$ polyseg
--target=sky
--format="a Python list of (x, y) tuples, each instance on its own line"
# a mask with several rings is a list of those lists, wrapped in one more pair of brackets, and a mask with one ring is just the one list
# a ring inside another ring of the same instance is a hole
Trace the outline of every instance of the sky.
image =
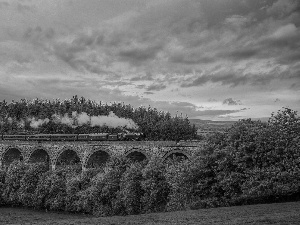
[(237, 120), (247, 118), (261, 118), (270, 117), (271, 113), (287, 107), (300, 112), (300, 1), (294, 0), (104, 0), (0, 0), (0, 100), (10, 101), (24, 99), (68, 99), (75, 95), (100, 102), (123, 102), (135, 107), (150, 106), (161, 110), (194, 118), (216, 120)]

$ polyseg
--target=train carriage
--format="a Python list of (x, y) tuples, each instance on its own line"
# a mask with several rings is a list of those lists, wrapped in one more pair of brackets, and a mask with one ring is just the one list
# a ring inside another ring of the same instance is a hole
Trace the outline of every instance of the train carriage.
[(0, 136), (2, 140), (21, 141), (39, 141), (37, 142), (46, 141), (124, 141), (134, 141), (141, 140), (142, 134), (138, 133), (125, 133), (127, 134), (121, 133), (114, 134), (104, 133), (95, 133), (91, 134), (28, 134), (8, 135), (4, 134)]
[(27, 135), (26, 138), (28, 141), (50, 141), (51, 139), (51, 135), (49, 134), (38, 134), (34, 135)]
[(3, 135), (2, 138), (3, 140), (7, 140), (20, 141), (25, 141), (26, 139), (26, 135)]
[(77, 141), (77, 139), (78, 135), (76, 134), (52, 134), (51, 137), (51, 141)]
[(89, 134), (91, 142), (92, 141), (104, 141), (108, 140), (108, 138), (109, 134), (107, 133), (97, 133), (95, 134)]

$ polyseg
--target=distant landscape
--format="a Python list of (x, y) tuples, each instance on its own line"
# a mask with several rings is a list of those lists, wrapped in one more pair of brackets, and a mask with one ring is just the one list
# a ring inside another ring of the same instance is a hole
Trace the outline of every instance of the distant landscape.
[(194, 119), (190, 119), (191, 124), (195, 125), (198, 130), (205, 131), (222, 131), (226, 129), (231, 127), (236, 121), (214, 121), (210, 120)]

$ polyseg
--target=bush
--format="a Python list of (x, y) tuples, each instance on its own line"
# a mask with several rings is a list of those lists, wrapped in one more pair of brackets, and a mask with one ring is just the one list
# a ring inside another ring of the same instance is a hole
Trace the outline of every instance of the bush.
[(148, 163), (142, 171), (143, 176), (143, 180), (141, 184), (144, 194), (141, 199), (143, 207), (143, 212), (157, 212), (164, 211), (168, 200), (168, 196), (170, 191), (170, 188), (166, 180), (165, 175), (165, 166), (161, 160), (161, 159), (154, 157)]
[(142, 168), (143, 170), (143, 165), (139, 163), (132, 163), (129, 168), (123, 173), (120, 184), (120, 195), (121, 201), (124, 206), (126, 214), (137, 214), (141, 212), (142, 210), (142, 204), (141, 199), (144, 193), (143, 189), (142, 188), (141, 183), (143, 179)]
[(247, 178), (244, 184), (242, 185), (243, 195), (242, 197), (247, 204), (260, 203), (266, 203), (282, 201), (295, 200), (300, 200), (300, 171), (299, 167), (290, 168), (285, 171), (278, 167), (274, 166), (269, 168), (257, 168), (251, 171), (247, 174)]
[(123, 174), (129, 166), (131, 162), (127, 158), (123, 157), (112, 157), (105, 167), (103, 172), (98, 173), (95, 177), (93, 181), (92, 195), (93, 203), (93, 214), (102, 216), (121, 215), (125, 215), (125, 210), (120, 197), (120, 184), (121, 178)]
[(0, 169), (0, 206), (3, 205), (5, 205), (6, 204), (2, 196), (4, 189), (5, 185), (4, 187), (5, 183), (5, 178), (6, 174), (5, 170)]
[(212, 157), (197, 156), (190, 161), (188, 160), (180, 162), (174, 162), (173, 164), (169, 164), (167, 168), (166, 175), (167, 180), (170, 187), (170, 191), (169, 200), (167, 206), (168, 211), (191, 209), (192, 208), (194, 209), (198, 207), (197, 205), (201, 205), (201, 207), (207, 207), (203, 204), (199, 204), (199, 202), (212, 198), (215, 198), (220, 195), (217, 182), (216, 175), (214, 169), (214, 162)]
[(51, 210), (65, 210), (66, 204), (66, 199), (67, 193), (66, 186), (67, 178), (69, 178), (78, 175), (78, 170), (75, 170), (74, 167), (64, 167), (66, 168), (61, 167), (61, 168), (54, 171), (49, 171), (43, 174), (40, 179), (37, 186), (35, 193), (35, 207), (40, 208), (45, 208)]
[(35, 198), (35, 190), (39, 181), (39, 180), (43, 173), (45, 173), (48, 169), (47, 165), (46, 164), (38, 163), (34, 163), (36, 164), (31, 164), (27, 165), (26, 170), (20, 182), (20, 187), (18, 190), (18, 194), (20, 202), (23, 206), (33, 207), (34, 206)]
[(21, 203), (20, 200), (18, 193), (19, 189), (21, 186), (21, 181), (26, 172), (28, 168), (28, 166), (22, 162), (18, 161), (15, 161), (10, 164), (6, 173), (5, 180), (4, 188), (3, 190), (2, 197), (7, 204), (14, 205), (18, 205)]
[(96, 174), (102, 171), (102, 169), (87, 169), (87, 170), (78, 175), (73, 177), (67, 178), (66, 187), (66, 211), (72, 211), (77, 212), (90, 213), (92, 208), (88, 206), (87, 201), (90, 202), (88, 198), (90, 193), (89, 192), (91, 185), (91, 181)]

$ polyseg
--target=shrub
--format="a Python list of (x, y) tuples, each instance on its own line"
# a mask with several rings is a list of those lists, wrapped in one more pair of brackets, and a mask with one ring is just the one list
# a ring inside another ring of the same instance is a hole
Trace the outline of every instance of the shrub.
[(132, 163), (129, 168), (123, 173), (120, 184), (120, 197), (125, 209), (126, 214), (137, 214), (141, 212), (142, 210), (142, 204), (141, 199), (144, 193), (141, 184), (143, 177), (142, 171), (143, 167), (143, 164), (137, 163)]
[(122, 175), (126, 170), (126, 168), (130, 166), (130, 161), (124, 157), (112, 157), (106, 165), (103, 172), (98, 173), (95, 177), (93, 181), (93, 186), (91, 195), (93, 200), (93, 214), (102, 216), (119, 215), (125, 215), (125, 210), (120, 197), (120, 183)]
[(48, 170), (47, 165), (40, 163), (34, 163), (36, 164), (31, 164), (27, 165), (27, 167), (23, 176), (20, 182), (20, 187), (18, 190), (18, 194), (20, 202), (23, 206), (28, 206), (30, 207), (34, 206), (35, 196), (35, 190), (39, 181), (39, 179), (43, 173), (44, 173)]
[(2, 197), (7, 204), (14, 205), (19, 205), (20, 203), (18, 192), (21, 185), (21, 181), (26, 172), (28, 168), (28, 166), (22, 162), (18, 161), (14, 161), (14, 162), (10, 164), (6, 173), (5, 180), (4, 188), (3, 190)]
[(143, 212), (157, 212), (164, 211), (167, 203), (170, 189), (165, 177), (165, 167), (162, 161), (158, 157), (153, 157), (148, 163), (142, 171), (143, 176), (143, 180), (141, 184), (144, 194), (141, 199), (143, 207)]
[(167, 169), (166, 174), (167, 181), (170, 187), (170, 191), (169, 200), (167, 206), (168, 211), (189, 209), (192, 208), (194, 209), (198, 207), (206, 207), (206, 204), (200, 204), (199, 202), (219, 196), (219, 190), (215, 187), (218, 187), (217, 183), (216, 176), (214, 169), (214, 165), (213, 158), (209, 157), (197, 156), (190, 161), (174, 162), (168, 165)]
[(79, 175), (73, 177), (67, 178), (66, 187), (66, 211), (82, 212), (87, 213), (91, 212), (91, 207), (89, 207), (87, 201), (91, 203), (88, 198), (89, 198), (89, 192), (91, 185), (91, 181), (94, 176), (98, 173), (102, 171), (102, 169), (95, 169), (91, 168), (93, 169), (88, 169), (80, 174), (77, 174)]
[(5, 180), (6, 173), (5, 170), (0, 169), (0, 206), (3, 205), (5, 205), (5, 202), (2, 196), (4, 190)]
[(64, 167), (66, 168), (61, 167), (61, 168), (54, 171), (49, 171), (42, 175), (38, 183), (35, 193), (35, 207), (40, 208), (44, 208), (52, 210), (65, 210), (66, 204), (66, 195), (67, 197), (66, 186), (67, 178), (69, 177), (76, 176), (78, 171), (73, 168), (75, 167)]

